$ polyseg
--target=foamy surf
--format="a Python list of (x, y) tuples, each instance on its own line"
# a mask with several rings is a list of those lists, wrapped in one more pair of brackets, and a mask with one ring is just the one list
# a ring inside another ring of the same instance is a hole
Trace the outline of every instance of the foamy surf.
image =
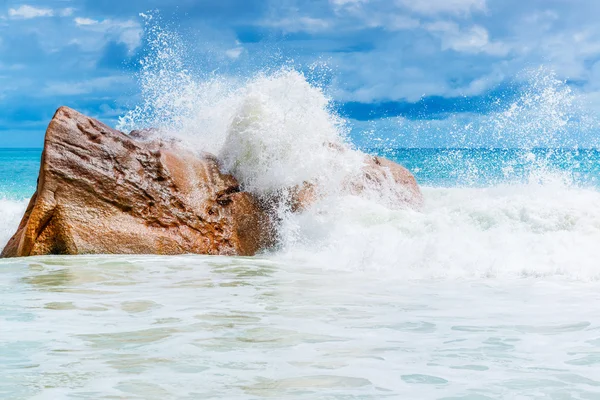
[[(482, 188), (423, 188), (425, 202), (422, 210), (392, 209), (357, 196), (327, 197), (301, 214), (287, 214), (280, 229), (281, 243), (277, 249), (261, 255), (278, 263), (299, 264), (333, 270), (360, 271), (410, 280), (449, 279), (484, 279), (499, 280), (529, 277), (544, 279), (559, 279), (593, 281), (600, 279), (600, 245), (600, 194), (597, 190), (548, 184), (516, 184)], [(0, 240), (6, 243), (17, 227), (27, 202), (2, 200), (0, 204)]]
[(28, 200), (16, 200), (0, 199), (0, 246), (4, 246), (16, 231), (28, 204)]
[(287, 222), (287, 244), (278, 258), (298, 260), (326, 268), (358, 270), (411, 279), (496, 279), (530, 277), (546, 278), (555, 277), (578, 280), (597, 280), (600, 276), (600, 267), (597, 261), (600, 254), (600, 193), (593, 189), (572, 188), (561, 186), (531, 184), (527, 185), (505, 185), (487, 188), (424, 188), (425, 204), (422, 210), (393, 210), (357, 197), (347, 197), (331, 203), (325, 201), (304, 214), (291, 217)]

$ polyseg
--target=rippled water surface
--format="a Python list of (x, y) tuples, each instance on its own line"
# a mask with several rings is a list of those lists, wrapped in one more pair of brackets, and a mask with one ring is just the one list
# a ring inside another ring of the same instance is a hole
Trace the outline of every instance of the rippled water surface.
[(0, 398), (21, 399), (38, 398), (57, 399), (276, 398), (379, 399), (383, 398), (458, 399), (515, 398), (600, 399), (600, 315), (598, 283), (546, 279), (482, 280), (470, 281), (398, 280), (385, 273), (330, 270), (265, 258), (187, 257), (51, 257), (0, 261)]

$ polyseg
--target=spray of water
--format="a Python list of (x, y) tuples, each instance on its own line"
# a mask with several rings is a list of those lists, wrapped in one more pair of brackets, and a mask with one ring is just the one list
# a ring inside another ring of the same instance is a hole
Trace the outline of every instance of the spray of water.
[[(399, 117), (373, 122), (368, 126), (363, 126), (354, 136), (359, 136), (362, 147), (369, 148), (392, 155), (398, 148), (414, 146), (449, 149), (438, 154), (435, 165), (428, 168), (430, 173), (439, 176), (447, 175), (453, 177), (453, 185), (476, 186), (510, 182), (517, 183), (561, 180), (566, 184), (575, 183), (576, 179), (572, 172), (579, 162), (589, 164), (595, 153), (584, 150), (588, 148), (597, 148), (599, 144), (597, 133), (600, 123), (585, 105), (581, 96), (546, 66), (523, 71), (510, 86), (490, 98), (479, 112), (457, 113), (438, 120), (411, 120)], [(472, 107), (482, 107), (478, 102)], [(490, 157), (496, 157), (491, 165)], [(380, 132), (385, 132), (382, 140)]]
[(258, 195), (265, 195), (309, 182), (323, 188), (339, 188), (344, 179), (359, 172), (362, 165), (362, 155), (347, 142), (345, 121), (330, 111), (330, 101), (321, 88), (310, 85), (304, 75), (294, 69), (285, 67), (269, 73), (261, 73), (244, 79), (220, 76), (198, 77), (185, 68), (182, 58), (185, 48), (176, 35), (151, 24), (148, 33), (149, 51), (143, 61), (140, 76), (143, 103), (120, 119), (119, 128), (123, 130), (136, 129), (151, 126), (159, 129), (160, 134), (186, 142), (190, 147), (218, 155), (225, 170), (235, 175), (245, 189)]
[[(559, 153), (540, 152), (535, 148), (568, 143), (574, 126), (584, 127), (575, 94), (564, 83), (542, 69), (531, 72), (519, 95), (486, 116), (460, 115), (416, 127), (406, 134), (451, 138), (455, 147), (479, 147), (491, 138), (496, 147), (506, 148), (506, 154), (493, 158), (491, 154), (450, 150), (435, 157), (433, 174), (448, 176), (456, 182), (479, 182), (479, 178), (492, 170), (501, 171), (496, 186), (483, 188), (424, 188), (426, 202), (423, 210), (395, 209), (377, 196), (354, 196), (335, 190), (345, 178), (362, 167), (362, 156), (348, 143), (348, 124), (331, 111), (330, 102), (322, 88), (311, 85), (303, 74), (292, 68), (283, 68), (246, 77), (198, 76), (186, 69), (181, 54), (186, 49), (175, 35), (153, 26), (149, 30), (149, 51), (141, 70), (142, 103), (121, 119), (122, 130), (151, 126), (159, 129), (160, 134), (186, 142), (190, 148), (217, 154), (226, 169), (234, 174), (246, 188), (261, 197), (309, 181), (331, 190), (303, 212), (293, 213), (283, 210), (279, 216), (281, 246), (273, 257), (290, 262), (298, 260), (329, 268), (387, 270), (408, 278), (453, 277), (541, 276), (597, 277), (600, 233), (600, 195), (597, 191), (578, 188), (550, 167), (549, 159), (563, 156)], [(376, 126), (371, 132), (372, 143), (392, 151), (397, 144), (391, 139), (382, 140)]]

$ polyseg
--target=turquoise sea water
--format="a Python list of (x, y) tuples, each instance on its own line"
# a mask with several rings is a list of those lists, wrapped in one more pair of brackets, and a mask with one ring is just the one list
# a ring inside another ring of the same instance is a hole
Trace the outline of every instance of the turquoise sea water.
[[(383, 149), (365, 148), (361, 150), (374, 154), (384, 156), (401, 164), (411, 170), (421, 185), (436, 187), (483, 187), (507, 183), (526, 183), (538, 172), (560, 174), (565, 181), (572, 185), (595, 187), (600, 185), (600, 151), (595, 149), (534, 149), (528, 150), (516, 149)], [(35, 189), (42, 149), (0, 149), (0, 197), (12, 199), (20, 199), (31, 196)]]
[(35, 190), (40, 165), (41, 149), (0, 149), (0, 198), (9, 199), (21, 199), (31, 196)]
[[(412, 168), (423, 187), (425, 206), (420, 210), (392, 210), (359, 198), (341, 198), (290, 220), (290, 239), (279, 250), (248, 258), (191, 256), (167, 257), (146, 256), (40, 257), (0, 261), (0, 398), (13, 399), (322, 399), (600, 399), (600, 245), (600, 194), (598, 186), (598, 151), (401, 149), (381, 153)], [(3, 242), (14, 232), (36, 181), (41, 150), (0, 150), (0, 235)]]
[(587, 187), (597, 187), (600, 183), (600, 152), (596, 149), (520, 149), (398, 149), (371, 151), (377, 154), (385, 156), (405, 166), (413, 172), (420, 183), (426, 186), (462, 187), (475, 186), (483, 187), (509, 183), (526, 183), (537, 177), (541, 179), (552, 174), (560, 175), (569, 184)]

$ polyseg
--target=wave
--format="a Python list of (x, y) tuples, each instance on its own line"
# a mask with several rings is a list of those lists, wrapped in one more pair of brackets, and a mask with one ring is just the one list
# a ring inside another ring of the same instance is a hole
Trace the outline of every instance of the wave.
[[(390, 206), (390, 200), (382, 196), (352, 196), (339, 191), (342, 181), (362, 168), (362, 155), (349, 139), (350, 124), (336, 114), (323, 88), (310, 83), (300, 71), (285, 67), (247, 77), (197, 76), (184, 66), (185, 47), (175, 35), (153, 25), (148, 34), (148, 50), (140, 75), (142, 102), (120, 120), (119, 129), (126, 130), (153, 127), (164, 137), (184, 142), (189, 148), (217, 154), (226, 170), (237, 177), (245, 189), (262, 197), (308, 181), (320, 185), (325, 195), (300, 214), (280, 209), (280, 243), (276, 251), (264, 256), (281, 261), (344, 270), (379, 271), (411, 279), (458, 278), (561, 277), (585, 280), (600, 278), (600, 192), (575, 185), (564, 172), (550, 167), (545, 158), (536, 157), (531, 147), (543, 143), (553, 143), (552, 139), (528, 140), (521, 157), (512, 157), (505, 166), (490, 158), (487, 162), (500, 178), (489, 187), (436, 187), (429, 182), (423, 189), (426, 204), (420, 210)], [(539, 89), (543, 95), (526, 94), (525, 98), (541, 104), (539, 108), (528, 100), (516, 103), (496, 121), (502, 128), (492, 132), (519, 131), (514, 114), (535, 113), (535, 121), (545, 121), (538, 127), (526, 118), (522, 131), (528, 135), (564, 134), (566, 116), (558, 92), (570, 97), (572, 92), (556, 89), (556, 80), (550, 79), (550, 90)], [(0, 200), (0, 240), (5, 242), (14, 231), (27, 202)], [(440, 174), (478, 176), (487, 172), (474, 168), (471, 162), (463, 162), (462, 171), (452, 171), (461, 152), (447, 152), (439, 163), (443, 168), (430, 170)], [(526, 162), (528, 181), (507, 179)], [(553, 103), (558, 107), (556, 112), (549, 108)], [(538, 118), (541, 112), (550, 118)]]
[(290, 261), (300, 261), (325, 268), (383, 272), (410, 279), (428, 279), (550, 277), (562, 276), (570, 279), (595, 280), (600, 278), (600, 266), (597, 261), (600, 256), (600, 193), (596, 190), (570, 187), (559, 184), (502, 185), (486, 188), (423, 188), (426, 202), (422, 210), (392, 210), (361, 198), (349, 197), (324, 202), (306, 213), (292, 216), (288, 222), (288, 242), (279, 256)]
[[(287, 213), (281, 227), (281, 244), (278, 250), (262, 255), (284, 264), (304, 265), (319, 268), (384, 274), (409, 280), (448, 279), (472, 279), (555, 278), (583, 281), (600, 280), (600, 191), (569, 186), (558, 182), (500, 185), (484, 188), (453, 188), (423, 187), (425, 205), (421, 210), (391, 209), (375, 201), (355, 196), (328, 196), (301, 214)], [(0, 240), (5, 244), (15, 231), (28, 201), (0, 200)]]
[(143, 102), (120, 119), (118, 128), (125, 131), (150, 127), (158, 129), (160, 136), (185, 142), (188, 148), (209, 152), (218, 156), (226, 170), (235, 175), (245, 189), (258, 195), (263, 195), (307, 182), (319, 182), (322, 187), (335, 188), (349, 175), (357, 174), (362, 166), (362, 155), (351, 147), (345, 122), (331, 110), (331, 102), (321, 88), (310, 84), (302, 73), (286, 67), (269, 72), (262, 72), (244, 79), (219, 76), (195, 76), (183, 65), (184, 47), (175, 35), (154, 26), (149, 33), (149, 52), (144, 60), (140, 78)]

